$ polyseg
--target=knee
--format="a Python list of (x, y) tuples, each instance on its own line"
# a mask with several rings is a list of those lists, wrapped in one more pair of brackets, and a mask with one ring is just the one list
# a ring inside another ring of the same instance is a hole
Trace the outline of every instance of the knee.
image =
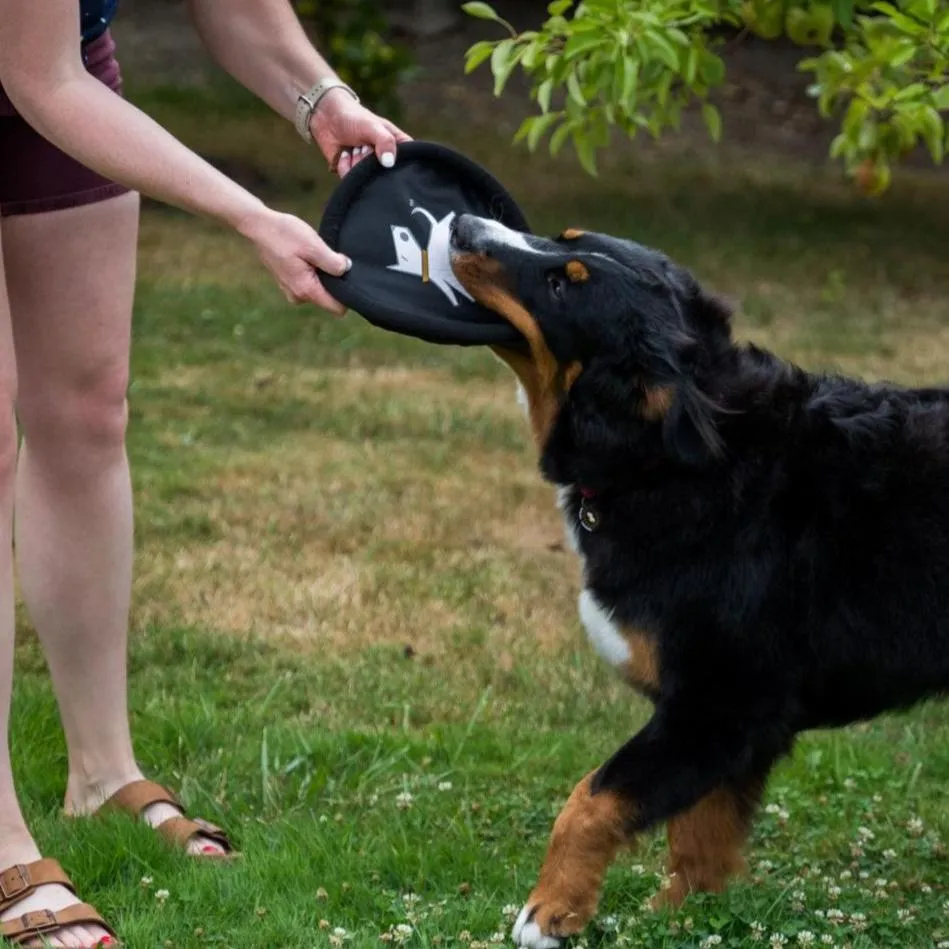
[(54, 381), (36, 393), (22, 392), (17, 407), (31, 457), (42, 455), (45, 462), (59, 458), (71, 470), (123, 451), (128, 417), (127, 400), (128, 372), (126, 367), (112, 367), (73, 381), (68, 385), (56, 385)]

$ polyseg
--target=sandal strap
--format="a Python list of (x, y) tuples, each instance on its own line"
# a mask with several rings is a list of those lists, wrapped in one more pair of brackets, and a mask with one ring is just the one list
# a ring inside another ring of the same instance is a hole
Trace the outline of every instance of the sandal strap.
[(137, 817), (141, 815), (148, 807), (160, 803), (166, 803), (180, 809), (181, 805), (175, 796), (165, 788), (153, 781), (143, 779), (131, 782), (118, 790), (102, 806), (102, 810), (116, 810), (123, 811)]
[(217, 843), (225, 849), (226, 854), (233, 853), (233, 847), (225, 831), (220, 827), (200, 818), (190, 818), (183, 816), (176, 816), (168, 819), (160, 824), (156, 829), (169, 842), (184, 849), (192, 839), (198, 836), (203, 836)]
[(92, 906), (84, 903), (76, 903), (57, 912), (46, 910), (40, 910), (27, 913), (19, 917), (0, 924), (0, 935), (14, 945), (24, 945), (37, 937), (55, 933), (69, 926), (80, 925), (94, 925), (102, 927), (116, 940), (117, 935)]
[(75, 894), (74, 886), (57, 861), (49, 857), (26, 864), (14, 865), (0, 872), (0, 914), (6, 911), (31, 894), (40, 886), (51, 884), (63, 885)]

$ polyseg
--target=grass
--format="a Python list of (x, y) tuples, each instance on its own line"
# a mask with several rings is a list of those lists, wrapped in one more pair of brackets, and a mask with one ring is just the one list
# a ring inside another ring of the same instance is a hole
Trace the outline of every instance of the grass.
[[(129, 435), (139, 518), (132, 654), (132, 701), (139, 756), (154, 776), (180, 789), (193, 810), (232, 829), (246, 858), (232, 867), (197, 865), (166, 851), (148, 830), (118, 817), (74, 824), (59, 817), (66, 757), (41, 656), (23, 620), (12, 732), (18, 782), (35, 833), (135, 949), (201, 947), (305, 949), (330, 945), (475, 946), (507, 938), (509, 905), (520, 905), (533, 883), (551, 822), (574, 782), (630, 735), (649, 714), (590, 654), (575, 619), (576, 565), (564, 549), (550, 490), (540, 482), (508, 373), (483, 352), (431, 347), (374, 330), (354, 315), (339, 321), (287, 306), (238, 239), (175, 212), (148, 207), (143, 223)], [(946, 190), (935, 179), (903, 179), (884, 200), (863, 203), (826, 172), (689, 156), (612, 156), (598, 182), (581, 177), (569, 159), (530, 158), (488, 133), (454, 138), (419, 122), (412, 132), (453, 142), (492, 167), (526, 208), (538, 231), (576, 225), (629, 234), (662, 247), (743, 305), (738, 332), (806, 364), (919, 382), (944, 379), (949, 353)], [(776, 774), (751, 847), (753, 876), (722, 897), (696, 899), (678, 916), (646, 914), (641, 905), (661, 884), (662, 838), (651, 837), (609, 874), (599, 921), (584, 938), (587, 944), (668, 947), (790, 945), (929, 947), (949, 938), (946, 784), (949, 779), (949, 712), (931, 704), (846, 731), (809, 735)], [(256, 178), (266, 198), (316, 223), (328, 187), (321, 167), (288, 129), (232, 92), (164, 89), (136, 90), (137, 99), (187, 141)]]

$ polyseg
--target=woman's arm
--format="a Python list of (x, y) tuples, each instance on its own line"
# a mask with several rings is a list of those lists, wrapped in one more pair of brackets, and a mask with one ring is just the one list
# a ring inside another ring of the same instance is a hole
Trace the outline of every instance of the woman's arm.
[(278, 214), (176, 140), (171, 134), (89, 74), (81, 62), (78, 3), (74, 0), (0, 0), (0, 83), (23, 118), (55, 146), (102, 175), (156, 199), (227, 224), (254, 242), (260, 255), (290, 300), (307, 300), (339, 313), (344, 309), (324, 290), (313, 267), (339, 275), (349, 268), (348, 259), (331, 251), (307, 224), (289, 215)]
[[(191, 16), (202, 39), (211, 54), (222, 67), (281, 115), (292, 121), (299, 96), (327, 77), (334, 77), (333, 71), (311, 44), (288, 0), (188, 0)], [(344, 89), (333, 89), (325, 95), (311, 118), (310, 127), (312, 136), (332, 166), (342, 175), (365, 154), (360, 148), (368, 145), (386, 167), (394, 163), (397, 143), (409, 139), (396, 126), (359, 105)]]

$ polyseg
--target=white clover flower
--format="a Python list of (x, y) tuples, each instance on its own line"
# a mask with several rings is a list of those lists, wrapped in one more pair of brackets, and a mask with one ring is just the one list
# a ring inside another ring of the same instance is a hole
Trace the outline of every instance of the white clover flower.
[(913, 837), (920, 837), (924, 834), (925, 827), (924, 823), (918, 816), (914, 816), (908, 821), (906, 825), (908, 833)]
[(841, 910), (834, 908), (830, 908), (825, 914), (827, 921), (833, 924), (837, 924), (841, 922), (845, 919), (845, 915)]
[(614, 915), (607, 915), (599, 921), (601, 927), (609, 929), (618, 929), (619, 925), (619, 919)]
[(766, 927), (758, 921), (754, 921), (750, 924), (751, 940), (757, 942), (763, 940), (766, 932)]
[(641, 876), (645, 875), (646, 871), (645, 867), (641, 864), (636, 864), (630, 867), (630, 872), (634, 875)]
[(845, 789), (850, 790), (854, 790), (856, 787), (856, 781), (852, 778), (847, 778), (844, 782)]
[(143, 876), (141, 879), (140, 884), (144, 889), (150, 887), (153, 882), (153, 877), (149, 876)]
[(163, 903), (169, 898), (170, 894), (167, 889), (160, 889), (155, 892), (155, 898), (158, 902)]
[(855, 931), (860, 932), (864, 931), (867, 927), (866, 918), (865, 914), (857, 912), (851, 914), (850, 921)]
[(443, 792), (449, 791), (453, 789), (453, 785), (451, 781), (440, 781), (437, 786), (438, 791)]
[(769, 815), (776, 816), (780, 811), (780, 806), (774, 803), (770, 803), (764, 808), (764, 812)]
[(821, 936), (821, 943), (828, 946), (833, 944), (833, 936), (830, 934), (825, 934)]
[(889, 849), (884, 850), (882, 854), (883, 859), (888, 861), (896, 859), (897, 855), (896, 851), (891, 848), (887, 848)]
[(421, 901), (421, 897), (415, 893), (406, 893), (402, 895), (402, 902), (408, 907), (414, 906)]
[(925, 883), (920, 885), (920, 892), (925, 895), (928, 895), (932, 893), (932, 889), (930, 885)]
[(506, 904), (502, 909), (502, 915), (507, 918), (512, 919), (518, 915), (520, 909), (521, 908), (514, 904)]
[(712, 949), (710, 948), (722, 944), (722, 936), (713, 933), (701, 941), (700, 945), (701, 949)]
[(844, 870), (839, 877), (840, 880), (846, 882), (852, 879), (852, 872), (849, 870)]
[(811, 946), (815, 941), (815, 937), (814, 933), (806, 930), (797, 933), (796, 939), (799, 945), (804, 946)]
[(875, 835), (872, 830), (864, 826), (859, 826), (856, 832), (856, 836), (861, 843), (866, 843), (875, 839)]
[(408, 940), (414, 931), (412, 926), (404, 923), (400, 923), (393, 927), (392, 933), (394, 941), (401, 944)]
[(910, 921), (914, 915), (912, 910), (903, 908), (904, 909), (898, 909), (897, 913), (897, 917), (900, 921), (905, 923)]
[(414, 797), (409, 791), (405, 791), (398, 794), (395, 799), (396, 805), (399, 809), (404, 810), (412, 807), (414, 801)]
[(768, 872), (774, 869), (774, 865), (771, 861), (767, 860), (760, 860), (757, 865), (758, 870), (762, 872)]
[(499, 930), (493, 934), (488, 938), (489, 943), (496, 944), (500, 944), (505, 942), (507, 938), (506, 932)]
[(769, 940), (770, 949), (780, 949), (787, 944), (787, 937), (780, 933), (773, 933)]

